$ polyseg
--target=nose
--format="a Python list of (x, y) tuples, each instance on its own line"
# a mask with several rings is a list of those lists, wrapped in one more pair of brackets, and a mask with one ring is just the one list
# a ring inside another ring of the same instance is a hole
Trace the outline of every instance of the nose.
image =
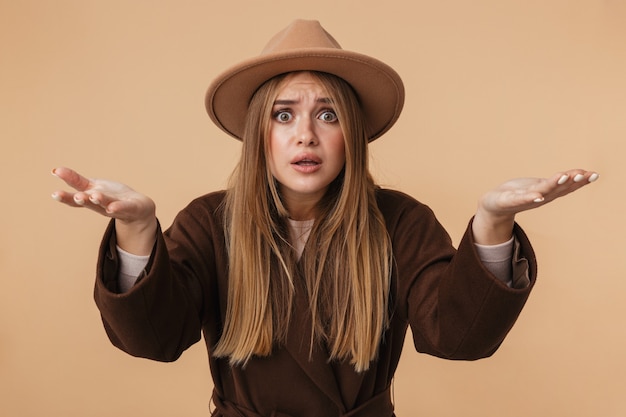
[(296, 133), (297, 139), (299, 144), (306, 146), (313, 146), (318, 143), (318, 139), (315, 130), (314, 122), (311, 117), (304, 117), (299, 120)]

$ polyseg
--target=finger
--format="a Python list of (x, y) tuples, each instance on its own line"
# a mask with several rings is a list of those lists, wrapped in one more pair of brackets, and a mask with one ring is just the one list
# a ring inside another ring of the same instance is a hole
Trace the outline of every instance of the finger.
[(597, 180), (599, 176), (596, 172), (579, 169), (575, 169), (556, 174), (547, 181), (548, 186), (540, 190), (545, 198), (546, 202), (551, 201), (569, 194)]
[(560, 186), (566, 185), (570, 185), (573, 183), (580, 184), (582, 185), (596, 181), (600, 175), (593, 171), (588, 171), (580, 169), (574, 169), (561, 173), (557, 174), (552, 178), (558, 177), (556, 184)]
[(89, 179), (81, 175), (77, 172), (69, 168), (63, 167), (59, 167), (52, 170), (52, 175), (56, 176), (62, 180), (68, 185), (73, 188), (79, 191), (84, 191), (90, 188), (92, 183)]
[(531, 191), (519, 197), (517, 204), (517, 208), (524, 210), (530, 208), (535, 207), (544, 203), (546, 199), (544, 194), (540, 192), (535, 192)]
[(88, 198), (89, 200), (92, 204), (100, 206), (104, 208), (113, 201), (115, 200), (109, 196), (99, 191), (95, 191), (93, 192), (88, 194)]
[(76, 208), (84, 208), (89, 209), (101, 215), (108, 217), (112, 217), (102, 206), (92, 203), (88, 195), (84, 193), (72, 193), (64, 191), (55, 191), (52, 195), (53, 199), (68, 206)]
[(588, 183), (590, 183), (596, 181), (599, 177), (599, 176), (596, 172), (590, 171), (582, 171), (574, 175), (572, 179), (574, 183), (578, 183), (586, 185)]
[[(570, 179), (570, 175), (565, 173), (561, 173), (563, 174), (556, 174), (555, 176), (557, 177), (556, 184), (559, 185), (563, 185)], [(549, 181), (553, 183), (555, 182), (553, 181)]]
[(88, 192), (80, 193), (75, 193), (74, 198), (75, 203), (90, 209), (108, 217), (112, 217), (116, 218), (127, 215), (122, 211), (128, 210), (127, 203), (100, 191), (90, 191)]
[(77, 203), (74, 198), (74, 193), (69, 193), (65, 191), (60, 190), (52, 193), (52, 197), (54, 200), (72, 207), (81, 207), (81, 205), (77, 204)]
[(575, 169), (557, 173), (541, 182), (533, 189), (542, 194), (547, 199), (553, 199), (567, 194), (595, 181), (599, 178), (598, 174), (592, 171), (587, 171), (580, 169)]
[(110, 216), (118, 212), (127, 208), (127, 205), (116, 198), (114, 198), (109, 195), (99, 191), (95, 191), (90, 193), (88, 197), (90, 203), (93, 205), (98, 207), (105, 212)]
[(114, 200), (104, 207), (108, 215), (123, 220), (127, 220), (135, 218), (140, 210), (138, 209), (137, 204), (131, 201), (121, 200)]
[(492, 199), (488, 198), (483, 200), (492, 210), (505, 212), (507, 213), (523, 211), (536, 206), (544, 201), (544, 197), (541, 192), (529, 190), (512, 190), (494, 194)]

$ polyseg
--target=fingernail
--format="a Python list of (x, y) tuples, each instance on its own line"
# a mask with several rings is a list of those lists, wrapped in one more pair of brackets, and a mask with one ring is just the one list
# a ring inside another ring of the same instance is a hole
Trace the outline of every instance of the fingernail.
[(101, 204), (100, 203), (100, 201), (96, 198), (94, 196), (90, 196), (89, 200), (94, 204), (97, 205)]
[(544, 198), (543, 197), (539, 197), (537, 198), (534, 200), (532, 200), (536, 203), (540, 203), (544, 201)]
[(568, 181), (569, 176), (565, 174), (563, 175), (562, 175), (558, 181), (558, 185), (561, 185)]
[(74, 200), (76, 204), (80, 205), (84, 205), (85, 201), (84, 200), (77, 197), (74, 197)]
[(599, 174), (595, 173), (594, 173), (589, 177), (588, 181), (591, 182), (593, 182), (597, 180), (599, 178)]
[(574, 182), (578, 182), (582, 181), (582, 180), (584, 177), (584, 175), (582, 174), (578, 174), (573, 178)]
[(53, 200), (58, 201), (56, 202), (61, 202), (61, 198), (59, 194), (57, 193), (53, 193), (51, 196)]
[(54, 168), (53, 170), (52, 168), (51, 174), (56, 177), (58, 177), (58, 176), (56, 172), (56, 168)]

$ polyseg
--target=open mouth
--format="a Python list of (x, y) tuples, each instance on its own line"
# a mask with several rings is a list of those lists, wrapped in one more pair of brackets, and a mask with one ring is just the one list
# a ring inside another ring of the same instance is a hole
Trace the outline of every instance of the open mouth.
[(295, 170), (304, 174), (311, 174), (318, 171), (323, 163), (317, 156), (309, 154), (301, 154), (293, 159), (291, 163)]
[(304, 159), (294, 162), (295, 165), (302, 166), (314, 166), (319, 165), (319, 162), (315, 161), (311, 159)]

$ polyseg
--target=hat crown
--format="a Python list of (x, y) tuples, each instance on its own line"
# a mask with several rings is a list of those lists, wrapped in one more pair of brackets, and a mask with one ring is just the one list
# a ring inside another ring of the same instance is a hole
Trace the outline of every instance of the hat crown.
[(291, 24), (271, 38), (262, 51), (260, 55), (267, 55), (300, 49), (319, 48), (323, 48), (342, 49), (338, 42), (322, 27), (319, 21), (298, 19), (292, 22)]
[(331, 74), (344, 80), (350, 85), (356, 94), (365, 117), (366, 129), (369, 141), (375, 140), (388, 130), (396, 121), (400, 114), (404, 103), (404, 88), (401, 78), (393, 68), (375, 58), (359, 53), (342, 49), (338, 42), (315, 20), (306, 20), (298, 19), (272, 37), (259, 55), (236, 64), (214, 79), (206, 92), (205, 104), (209, 115), (219, 128), (235, 138), (243, 140), (244, 128), (248, 114), (248, 107), (255, 93), (263, 83), (280, 74), (301, 71), (317, 71)]

